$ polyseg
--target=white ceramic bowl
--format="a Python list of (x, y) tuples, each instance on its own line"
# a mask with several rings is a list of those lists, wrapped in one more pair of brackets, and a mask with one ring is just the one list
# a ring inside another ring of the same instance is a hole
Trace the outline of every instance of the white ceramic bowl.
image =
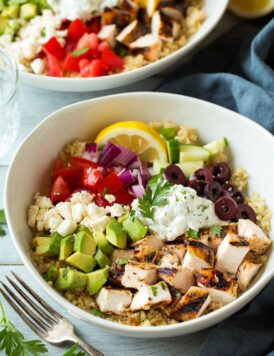
[(85, 101), (68, 106), (54, 113), (41, 122), (27, 137), (17, 152), (9, 169), (5, 189), (5, 210), (8, 224), (15, 246), (25, 265), (40, 286), (55, 300), (64, 308), (81, 319), (104, 328), (110, 331), (128, 336), (152, 338), (175, 336), (193, 332), (210, 326), (230, 316), (241, 308), (258, 294), (274, 275), (274, 256), (272, 248), (269, 252), (269, 258), (265, 266), (250, 288), (235, 301), (212, 313), (198, 319), (175, 325), (152, 327), (135, 327), (122, 325), (98, 318), (74, 306), (46, 283), (35, 268), (28, 254), (32, 234), (27, 225), (26, 217), (27, 207), (31, 203), (33, 194), (44, 189), (48, 182), (49, 170), (58, 153), (64, 145), (77, 137), (81, 139), (94, 138), (99, 131), (107, 125), (122, 120), (142, 120), (146, 122), (163, 119), (172, 121), (188, 126), (198, 128), (201, 138), (205, 143), (225, 135), (228, 139), (235, 167), (245, 167), (250, 175), (249, 186), (251, 191), (259, 191), (272, 209), (274, 200), (274, 189), (272, 183), (274, 179), (274, 165), (273, 161), (274, 143), (274, 137), (264, 129), (252, 121), (231, 111), (204, 101), (182, 96), (162, 93), (131, 93), (111, 96)]
[(151, 76), (163, 71), (168, 68), (171, 68), (185, 60), (187, 55), (197, 47), (202, 41), (215, 27), (220, 20), (228, 4), (229, 0), (205, 0), (205, 4), (206, 20), (198, 32), (190, 38), (189, 42), (182, 48), (170, 55), (146, 66), (127, 72), (108, 76), (93, 78), (58, 78), (50, 77), (23, 72), (20, 72), (20, 78), (24, 83), (41, 88), (59, 91), (70, 91), (79, 92), (104, 90), (123, 86), (128, 84), (133, 83)]

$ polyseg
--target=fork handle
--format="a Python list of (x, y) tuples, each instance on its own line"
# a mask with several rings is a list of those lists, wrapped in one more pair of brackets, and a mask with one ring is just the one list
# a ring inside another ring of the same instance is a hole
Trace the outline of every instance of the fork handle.
[(74, 333), (70, 338), (69, 340), (79, 344), (79, 346), (85, 350), (90, 356), (103, 356), (105, 355), (90, 345), (88, 344), (76, 335)]

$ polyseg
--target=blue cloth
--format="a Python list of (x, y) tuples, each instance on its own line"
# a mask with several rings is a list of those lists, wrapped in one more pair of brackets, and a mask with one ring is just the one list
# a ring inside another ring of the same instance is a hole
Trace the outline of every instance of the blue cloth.
[[(244, 23), (223, 36), (207, 48), (199, 52), (190, 63), (177, 70), (163, 82), (157, 90), (181, 94), (195, 97), (215, 103), (240, 113), (252, 119), (270, 131), (274, 134), (274, 18), (262, 27), (261, 22)], [(199, 356), (240, 356), (244, 355), (251, 356), (265, 355), (274, 356), (274, 281), (272, 281), (259, 296), (241, 311), (227, 320), (221, 323), (212, 330), (200, 349)]]

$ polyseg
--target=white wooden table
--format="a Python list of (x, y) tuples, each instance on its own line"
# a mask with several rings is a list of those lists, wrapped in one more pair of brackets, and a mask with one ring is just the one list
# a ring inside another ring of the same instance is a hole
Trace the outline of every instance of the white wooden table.
[[(93, 345), (100, 350), (106, 355), (119, 356), (155, 355), (159, 356), (186, 355), (195, 355), (206, 337), (210, 330), (206, 330), (190, 335), (169, 339), (163, 339), (155, 340), (126, 338), (110, 334), (98, 328), (81, 321), (70, 315), (56, 303), (46, 295), (44, 291), (38, 286), (23, 265), (15, 250), (7, 230), (7, 235), (0, 238), (0, 277), (2, 278), (12, 270), (18, 273), (43, 298), (58, 310), (74, 324), (78, 332), (85, 340)], [(29, 132), (46, 116), (56, 110), (64, 106), (78, 101), (109, 94), (130, 91), (153, 90), (155, 86), (159, 83), (160, 77), (150, 79), (122, 89), (96, 93), (63, 93), (46, 91), (21, 85), (20, 88), (20, 107), (22, 115), (21, 126), (17, 139), (11, 151), (0, 163), (0, 208), (3, 208), (3, 192), (4, 182), (9, 162), (11, 161), (12, 156), (20, 143)], [(7, 315), (23, 334), (28, 339), (38, 338), (36, 336), (7, 304), (3, 302)], [(228, 14), (227, 13), (223, 20), (209, 40), (213, 40), (212, 39), (233, 26), (240, 21)], [(48, 351), (48, 355), (55, 356), (61, 355), (69, 346), (58, 347), (47, 345)]]

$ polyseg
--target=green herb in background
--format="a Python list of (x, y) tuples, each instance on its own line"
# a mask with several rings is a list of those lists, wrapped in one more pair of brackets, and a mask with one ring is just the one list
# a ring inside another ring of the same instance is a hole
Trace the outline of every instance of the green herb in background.
[(101, 311), (102, 310), (96, 309), (95, 308), (91, 310), (91, 314), (98, 317), (103, 318), (105, 318), (105, 314)]
[(194, 230), (190, 228), (189, 228), (186, 233), (187, 235), (187, 237), (192, 237), (190, 238), (198, 239), (199, 237), (198, 231)]
[(218, 236), (220, 236), (223, 230), (222, 227), (214, 225), (210, 227), (210, 232)]
[(6, 224), (6, 220), (4, 211), (2, 208), (0, 211), (0, 236), (4, 236), (6, 234), (4, 229), (2, 225), (5, 225)]
[(88, 354), (87, 353), (82, 351), (78, 351), (78, 346), (79, 346), (78, 344), (74, 344), (68, 351), (63, 354), (63, 356), (88, 356)]

